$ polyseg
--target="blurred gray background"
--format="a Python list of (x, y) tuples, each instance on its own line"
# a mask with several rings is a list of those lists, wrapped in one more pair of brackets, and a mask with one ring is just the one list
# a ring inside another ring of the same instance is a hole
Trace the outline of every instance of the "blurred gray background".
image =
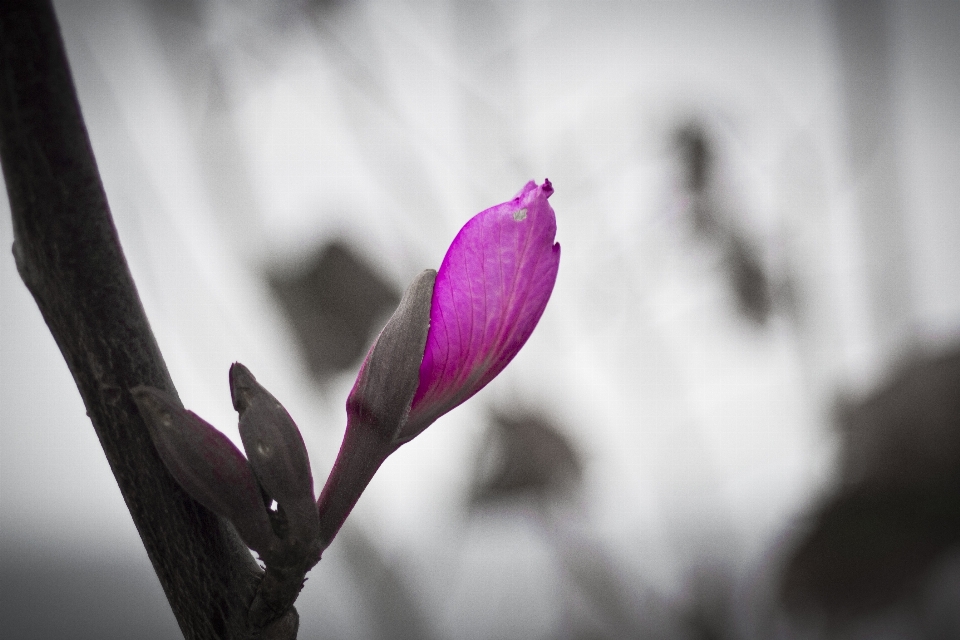
[[(298, 600), (302, 638), (479, 640), (625, 638), (960, 638), (960, 631), (960, 167), (960, 1), (526, 1), (64, 0), (56, 5), (79, 96), (117, 226), (151, 323), (185, 404), (240, 443), (227, 385), (228, 364), (239, 359), (284, 403), (304, 432), (319, 490), (334, 459), (345, 424), (344, 402), (364, 352), (414, 274), (439, 264), (450, 241), (470, 215), (513, 196), (527, 180), (551, 179), (563, 255), (554, 296), (530, 342), (497, 381), (388, 459)], [(60, 354), (13, 265), (8, 201), (0, 201), (0, 348), (0, 627), (9, 638), (177, 638), (177, 629)]]

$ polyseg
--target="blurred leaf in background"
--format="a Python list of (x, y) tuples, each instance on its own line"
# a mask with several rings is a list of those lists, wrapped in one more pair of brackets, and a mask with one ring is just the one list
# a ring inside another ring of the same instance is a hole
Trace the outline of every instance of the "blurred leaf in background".
[(355, 365), (364, 354), (382, 318), (397, 306), (401, 297), (394, 287), (342, 240), (334, 240), (320, 247), (293, 269), (272, 272), (268, 276), (269, 283), (295, 333), (311, 373), (319, 380), (348, 369)]

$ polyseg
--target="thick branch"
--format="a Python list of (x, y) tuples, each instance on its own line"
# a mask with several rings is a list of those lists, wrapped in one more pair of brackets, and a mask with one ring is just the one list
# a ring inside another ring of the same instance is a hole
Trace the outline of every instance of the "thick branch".
[(53, 9), (49, 1), (0, 0), (0, 155), (12, 211), (17, 268), (32, 293), (72, 373), (129, 510), (181, 628), (187, 638), (248, 638), (247, 613), (262, 574), (259, 568), (230, 525), (189, 498), (166, 471), (152, 443), (129, 390), (143, 384), (176, 393), (141, 304), (118, 240), (77, 100)]

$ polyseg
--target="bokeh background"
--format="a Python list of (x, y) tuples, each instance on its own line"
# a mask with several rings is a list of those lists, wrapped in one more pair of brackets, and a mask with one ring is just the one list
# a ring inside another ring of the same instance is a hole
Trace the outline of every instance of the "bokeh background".
[[(439, 264), (451, 239), (470, 215), (509, 198), (529, 179), (553, 181), (562, 259), (556, 289), (534, 337), (498, 380), (388, 459), (298, 600), (302, 638), (460, 640), (674, 638), (957, 638), (960, 629), (960, 1), (528, 1), (64, 0), (56, 4), (78, 92), (118, 230), (151, 323), (185, 404), (240, 443), (226, 383), (229, 364), (239, 359), (285, 404), (304, 432), (319, 490), (337, 452), (345, 421), (343, 406), (363, 354), (414, 274)], [(58, 350), (5, 249), (0, 256), (0, 627), (9, 638), (177, 638), (178, 631)], [(0, 196), (0, 247), (13, 243), (7, 199)]]

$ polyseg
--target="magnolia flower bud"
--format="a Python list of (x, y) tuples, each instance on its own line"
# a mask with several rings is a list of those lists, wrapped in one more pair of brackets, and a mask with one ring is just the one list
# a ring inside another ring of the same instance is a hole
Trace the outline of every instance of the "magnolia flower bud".
[(548, 180), (542, 186), (529, 182), (514, 199), (481, 212), (469, 221), (456, 237), (436, 274), (424, 271), (410, 287), (397, 310), (366, 357), (347, 403), (348, 424), (338, 458), (318, 501), (321, 524), (321, 545), (328, 545), (380, 465), (398, 447), (418, 435), (436, 419), (468, 399), (487, 384), (510, 362), (530, 336), (545, 308), (556, 281), (561, 247), (554, 242), (557, 219), (547, 200), (554, 191)]
[(233, 524), (244, 543), (262, 555), (276, 542), (256, 480), (246, 459), (227, 437), (192, 412), (184, 409), (176, 398), (155, 388), (141, 386), (131, 390), (133, 397), (148, 428), (151, 438), (168, 470), (180, 486), (195, 500)]
[(420, 383), (400, 435), (401, 442), (409, 441), (440, 417), (471, 397), (498, 375), (516, 355), (529, 338), (543, 313), (555, 285), (560, 260), (560, 244), (555, 242), (556, 216), (547, 199), (555, 192), (548, 179), (540, 186), (531, 181), (511, 200), (486, 210), (475, 216), (462, 228), (446, 253), (437, 275), (430, 315), (430, 329), (420, 369)]
[(239, 363), (233, 363), (229, 375), (233, 404), (239, 415), (239, 432), (251, 467), (257, 479), (270, 498), (277, 502), (284, 526), (287, 546), (295, 547), (311, 544), (316, 538), (318, 530), (318, 520), (313, 487), (313, 480), (307, 451), (298, 427), (281, 404), (256, 379), (246, 367)]

